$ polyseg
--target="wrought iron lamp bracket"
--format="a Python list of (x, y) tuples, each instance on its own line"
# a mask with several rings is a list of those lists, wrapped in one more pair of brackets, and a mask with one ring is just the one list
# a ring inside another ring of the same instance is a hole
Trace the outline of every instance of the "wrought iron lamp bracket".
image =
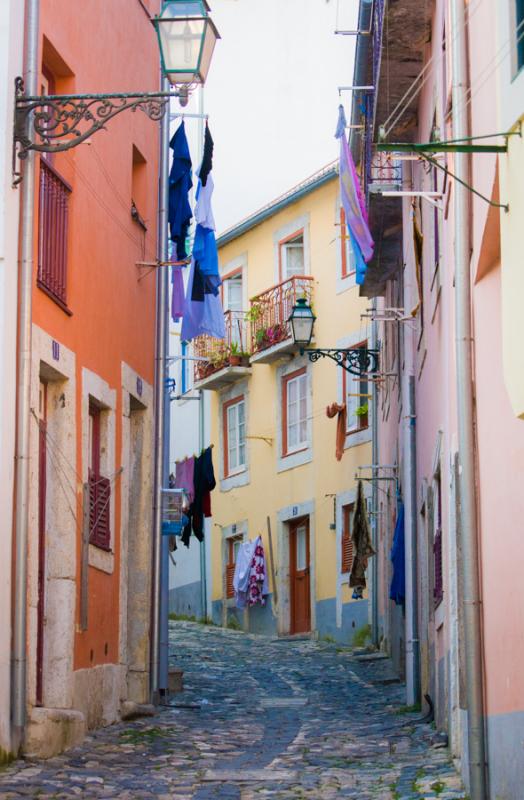
[(304, 348), (300, 350), (301, 355), (307, 354), (310, 362), (314, 363), (323, 358), (329, 358), (348, 372), (352, 374), (360, 377), (366, 374), (372, 374), (378, 372), (379, 368), (379, 351), (365, 348), (352, 348), (348, 349), (334, 348), (317, 349), (310, 348), (306, 349)]
[(15, 82), (14, 140), (13, 147), (13, 184), (18, 185), (22, 179), (22, 175), (17, 168), (17, 155), (20, 160), (26, 159), (30, 151), (49, 153), (63, 152), (73, 148), (85, 141), (99, 130), (105, 129), (107, 122), (125, 110), (142, 111), (153, 121), (160, 121), (166, 112), (171, 97), (181, 97), (179, 92), (171, 92), (66, 95), (30, 96), (24, 95), (24, 83), (22, 77), (16, 77)]

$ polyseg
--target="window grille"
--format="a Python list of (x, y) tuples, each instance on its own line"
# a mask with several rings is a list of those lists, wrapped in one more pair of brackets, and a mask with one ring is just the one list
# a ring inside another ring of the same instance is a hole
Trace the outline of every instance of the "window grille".
[(43, 289), (55, 300), (61, 305), (67, 306), (67, 258), (69, 198), (71, 188), (50, 165), (41, 158), (40, 163), (39, 226), (38, 270), (37, 279), (38, 286)]

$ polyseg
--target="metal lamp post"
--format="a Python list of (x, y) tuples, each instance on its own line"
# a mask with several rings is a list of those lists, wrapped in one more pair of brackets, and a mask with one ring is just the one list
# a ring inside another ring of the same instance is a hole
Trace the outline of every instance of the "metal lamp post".
[(347, 348), (308, 348), (312, 338), (314, 325), (316, 318), (311, 307), (305, 298), (299, 298), (288, 320), (295, 344), (299, 345), (301, 355), (307, 353), (309, 360), (313, 363), (324, 357), (328, 357), (348, 372), (355, 375), (360, 376), (367, 374), (377, 373), (379, 369), (379, 351), (375, 349), (369, 349), (365, 347)]

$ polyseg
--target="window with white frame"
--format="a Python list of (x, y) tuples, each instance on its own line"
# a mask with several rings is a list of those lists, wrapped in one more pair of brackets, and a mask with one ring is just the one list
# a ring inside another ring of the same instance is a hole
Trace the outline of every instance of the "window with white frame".
[(307, 405), (307, 372), (304, 368), (283, 378), (282, 398), (283, 406), (283, 455), (288, 455), (306, 448), (308, 444)]
[(304, 232), (300, 231), (279, 243), (280, 261), (280, 276), (282, 281), (287, 280), (295, 275), (301, 275), (305, 274), (304, 241)]
[(245, 402), (244, 397), (238, 397), (224, 404), (223, 410), (224, 418), (224, 476), (226, 477), (237, 474), (245, 469), (246, 465), (246, 441)]
[[(369, 390), (367, 377), (360, 378), (343, 369), (343, 400), (346, 405), (347, 420), (346, 423), (346, 433), (353, 433), (368, 427), (369, 413)], [(354, 346), (355, 349), (362, 347), (367, 349), (367, 342), (362, 342)]]
[(513, 70), (514, 74), (518, 73), (524, 66), (524, 0), (513, 0), (514, 6), (513, 12), (514, 22), (514, 34), (513, 59)]

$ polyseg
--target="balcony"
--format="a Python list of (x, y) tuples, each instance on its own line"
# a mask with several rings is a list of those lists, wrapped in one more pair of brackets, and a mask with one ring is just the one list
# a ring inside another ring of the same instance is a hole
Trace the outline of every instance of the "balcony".
[(375, 193), (380, 194), (383, 192), (400, 191), (402, 188), (402, 161), (394, 156), (392, 153), (382, 152), (375, 152), (372, 157), (368, 179), (368, 189), (370, 193)]
[(205, 335), (197, 337), (193, 342), (193, 355), (207, 360), (195, 363), (195, 389), (204, 389), (217, 391), (250, 375), (249, 327), (248, 314), (242, 311), (226, 311), (224, 315), (226, 332), (225, 339), (218, 339)]
[(251, 307), (248, 316), (251, 328), (251, 363), (273, 363), (288, 353), (298, 352), (299, 348), (294, 343), (290, 326), (287, 321), (298, 298), (306, 298), (309, 305), (313, 302), (313, 283), (314, 279), (310, 276), (297, 275), (271, 288), (251, 299)]

